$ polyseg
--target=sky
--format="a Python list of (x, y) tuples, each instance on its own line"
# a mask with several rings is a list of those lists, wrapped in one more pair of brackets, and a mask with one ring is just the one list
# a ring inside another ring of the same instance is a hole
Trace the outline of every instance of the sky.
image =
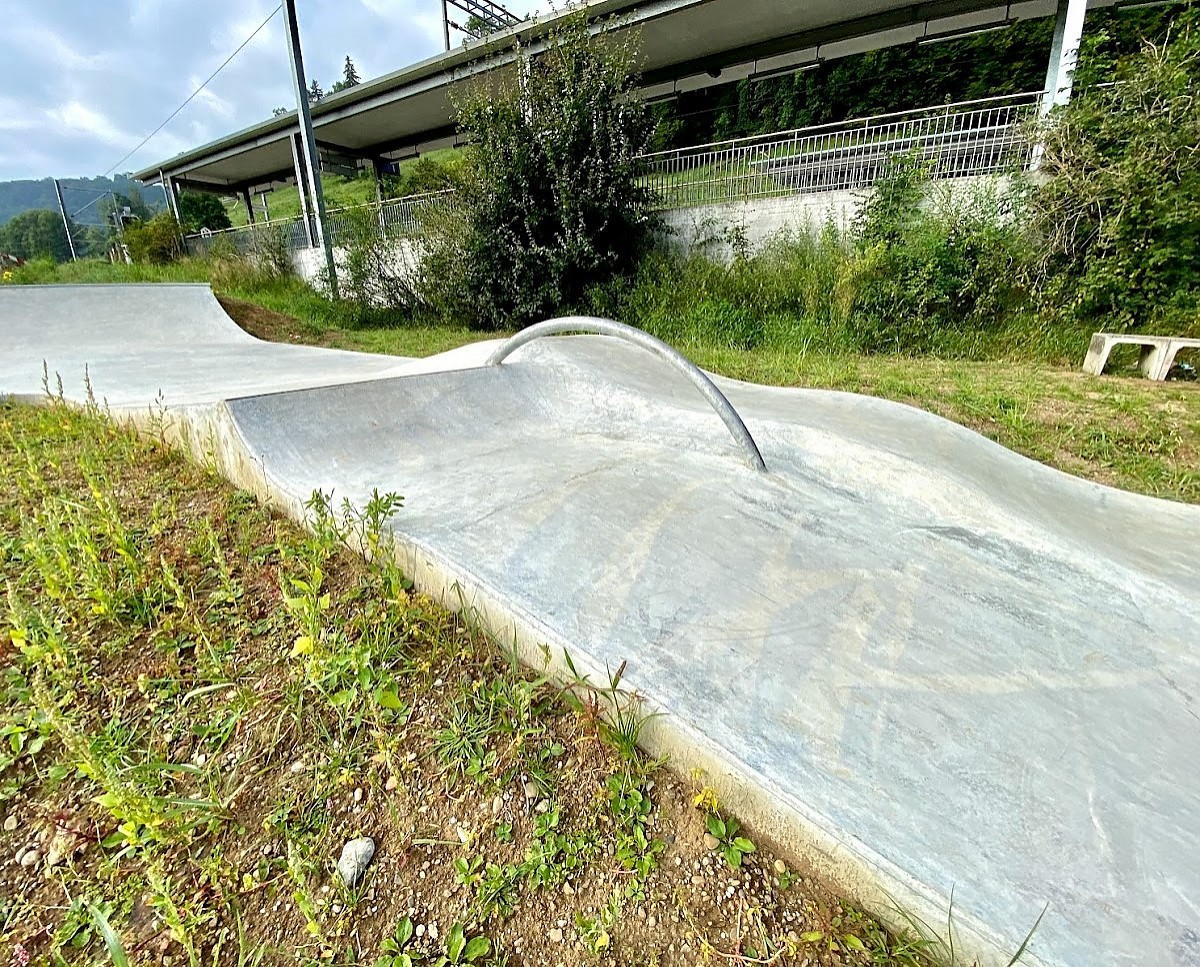
[[(0, 21), (0, 180), (104, 175), (175, 109), (272, 11), (279, 0), (3, 0)], [(351, 55), (363, 80), (384, 74), (443, 50), (439, 0), (297, 0), (306, 73), (327, 89), (341, 77), (345, 56)], [(272, 107), (293, 107), (281, 13), (276, 15), (231, 64), (158, 135), (115, 170), (128, 171), (152, 164), (271, 116)], [(505, 5), (516, 14), (527, 14), (537, 5), (529, 0), (513, 0)]]

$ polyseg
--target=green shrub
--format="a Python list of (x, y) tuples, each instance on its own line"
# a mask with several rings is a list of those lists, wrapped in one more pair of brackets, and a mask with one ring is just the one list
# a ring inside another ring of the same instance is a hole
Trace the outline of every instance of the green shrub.
[(126, 226), (124, 233), (124, 240), (130, 255), (135, 263), (143, 264), (162, 265), (174, 261), (183, 253), (183, 240), (173, 215), (169, 212), (163, 211), (144, 222), (137, 222)]
[(1046, 176), (1031, 198), (1031, 225), (1042, 244), (1035, 279), (1044, 310), (1057, 318), (1108, 328), (1155, 328), (1200, 333), (1200, 101), (1195, 80), (1200, 69), (1200, 27), (1194, 10), (1176, 20), (1176, 33), (1162, 44), (1147, 43), (1139, 54), (1116, 64), (1115, 83), (1078, 91), (1072, 103), (1056, 111), (1038, 135), (1042, 145), (1041, 172)]
[(475, 87), (459, 106), (459, 124), (471, 140), (463, 182), (453, 209), (431, 237), (422, 268), (422, 297), (440, 315), (481, 328), (519, 327), (580, 305), (590, 287), (635, 269), (651, 227), (650, 194), (639, 182), (643, 163), (637, 159), (650, 142), (651, 122), (645, 106), (633, 95), (633, 48), (611, 36), (592, 39), (582, 12), (551, 36), (545, 51), (533, 57), (517, 49), (518, 68), (505, 80)]
[(1022, 190), (985, 182), (965, 193), (930, 184), (917, 163), (903, 159), (879, 182), (862, 207), (856, 226), (856, 242), (861, 260), (852, 329), (855, 346), (867, 352), (930, 352), (953, 343), (962, 344), (964, 336), (996, 331), (1027, 306), (1028, 296), (1018, 281), (1029, 265), (1030, 251), (1016, 206)]

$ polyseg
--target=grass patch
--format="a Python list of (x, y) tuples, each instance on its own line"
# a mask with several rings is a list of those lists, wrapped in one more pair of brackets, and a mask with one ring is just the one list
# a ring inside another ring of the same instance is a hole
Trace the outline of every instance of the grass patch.
[[(975, 350), (987, 359), (870, 354), (839, 348), (835, 337), (814, 324), (793, 321), (790, 331), (777, 316), (766, 324), (769, 337), (748, 349), (723, 336), (749, 316), (708, 307), (709, 323), (682, 314), (671, 331), (658, 332), (703, 368), (733, 378), (770, 385), (822, 388), (879, 396), (923, 408), (971, 428), (1013, 450), (1071, 474), (1135, 492), (1200, 504), (1200, 382), (1184, 379), (1155, 384), (1127, 374), (1092, 378), (1077, 372), (1087, 341), (1077, 333), (1046, 329), (1046, 336), (1032, 336), (1020, 326), (976, 338)], [(295, 278), (265, 280), (241, 271), (214, 272), (208, 262), (186, 261), (167, 266), (115, 266), (99, 262), (68, 264), (34, 263), (12, 275), (24, 282), (212, 281), (230, 315), (253, 334), (265, 339), (411, 357), (431, 355), (484, 338), (506, 335), (447, 325), (416, 324), (394, 313), (385, 326), (350, 303), (331, 301)], [(1131, 374), (1136, 352), (1114, 356), (1113, 373)], [(626, 320), (651, 328), (668, 316), (650, 314)]]
[[(930, 964), (939, 948), (913, 935), (895, 936), (823, 887), (724, 811), (701, 775), (683, 783), (637, 750), (638, 705), (613, 682), (600, 683), (624, 710), (610, 725), (598, 716), (599, 691), (583, 681), (565, 690), (520, 667), (467, 623), (419, 596), (383, 553), (363, 560), (386, 542), (386, 521), (404, 511), (400, 497), (380, 494), (359, 513), (342, 514), (319, 492), (309, 501), (309, 529), (302, 530), (157, 443), (53, 399), (44, 407), (0, 404), (0, 569), (7, 592), (0, 613), (0, 735), (0, 856), (0, 932), (16, 960), (267, 964), (558, 963), (690, 964), (712, 960), (894, 965)], [(363, 878), (348, 886), (334, 868), (344, 843), (366, 835), (377, 848)]]

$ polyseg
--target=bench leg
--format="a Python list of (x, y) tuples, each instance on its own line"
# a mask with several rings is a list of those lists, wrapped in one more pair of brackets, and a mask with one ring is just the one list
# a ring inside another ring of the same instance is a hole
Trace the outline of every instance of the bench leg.
[(1169, 355), (1173, 358), (1174, 353), (1168, 354), (1166, 346), (1151, 345), (1142, 347), (1139, 359), (1139, 370), (1146, 379), (1161, 381), (1165, 379), (1167, 369), (1169, 369), (1169, 362), (1165, 369), (1162, 362)]
[(1111, 347), (1109, 341), (1098, 334), (1092, 337), (1082, 368), (1085, 373), (1097, 376), (1102, 375)]
[(1183, 347), (1173, 342), (1169, 342), (1164, 348), (1159, 368), (1159, 373), (1155, 378), (1159, 380), (1165, 381), (1170, 371), (1173, 366), (1178, 352)]

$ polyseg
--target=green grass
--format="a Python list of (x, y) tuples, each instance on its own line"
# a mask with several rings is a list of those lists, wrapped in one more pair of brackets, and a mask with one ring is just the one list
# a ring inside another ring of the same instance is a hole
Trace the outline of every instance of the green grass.
[[(321, 180), (327, 209), (359, 206), (374, 203), (376, 199), (375, 179), (366, 175), (355, 178), (347, 178), (336, 175), (323, 175)], [(298, 217), (301, 212), (299, 195), (295, 185), (284, 185), (266, 194), (271, 220)], [(401, 163), (401, 175), (399, 179), (390, 179), (394, 190), (406, 195), (423, 191), (423, 186), (410, 184), (407, 173), (414, 161), (409, 160)], [(461, 149), (446, 148), (424, 154), (420, 157), (441, 165), (451, 162), (462, 154)], [(225, 206), (233, 227), (245, 225), (248, 221), (245, 207), (239, 203), (231, 203)], [(261, 201), (256, 195), (253, 200), (256, 206), (260, 206)], [(256, 212), (256, 218), (262, 219), (261, 212)]]
[[(1086, 377), (1077, 371), (1086, 345), (1086, 334), (1056, 331), (1034, 324), (951, 344), (960, 353), (969, 348), (986, 359), (861, 354), (834, 346), (818, 326), (801, 320), (792, 330), (776, 318), (764, 344), (751, 349), (715, 344), (706, 330), (729, 333), (730, 319), (703, 315), (673, 319), (660, 304), (650, 304), (625, 321), (642, 324), (666, 338), (705, 369), (737, 379), (770, 385), (824, 388), (874, 395), (921, 407), (969, 427), (1015, 451), (1072, 474), (1136, 492), (1200, 504), (1200, 382), (1149, 383), (1134, 376)], [(448, 325), (416, 325), (399, 313), (363, 312), (355, 305), (331, 301), (294, 278), (263, 280), (235, 268), (216, 272), (213, 282), (216, 292), (277, 313), (280, 318), (242, 320), (249, 329), (264, 338), (404, 356), (427, 356), (496, 335)], [(200, 281), (212, 274), (208, 263), (187, 261), (164, 267), (114, 266), (99, 262), (60, 265), (34, 263), (14, 275), (15, 282)], [(1118, 372), (1128, 372), (1129, 356), (1114, 358)]]
[[(761, 956), (859, 967), (948, 965), (936, 941), (888, 933), (870, 917), (796, 872), (795, 864), (721, 809), (712, 787), (692, 788), (638, 751), (639, 702), (612, 682), (555, 685), (516, 662), (466, 621), (416, 594), (387, 554), (387, 520), (406, 511), (399, 496), (379, 493), (360, 510), (338, 508), (318, 492), (310, 500), (305, 531), (156, 441), (52, 398), (42, 406), (0, 404), (0, 649), (0, 816), (0, 853), (9, 858), (0, 893), (0, 933), (15, 962), (86, 963), (374, 964), (467, 962), (499, 967), (519, 948), (521, 963), (576, 962), (575, 942), (618, 963), (656, 963), (671, 945), (734, 961), (750, 947)], [(365, 834), (378, 849), (364, 881), (347, 887), (333, 869), (344, 842)], [(724, 854), (702, 841), (707, 824), (730, 831)], [(605, 696), (622, 710), (610, 723), (599, 715)]]

